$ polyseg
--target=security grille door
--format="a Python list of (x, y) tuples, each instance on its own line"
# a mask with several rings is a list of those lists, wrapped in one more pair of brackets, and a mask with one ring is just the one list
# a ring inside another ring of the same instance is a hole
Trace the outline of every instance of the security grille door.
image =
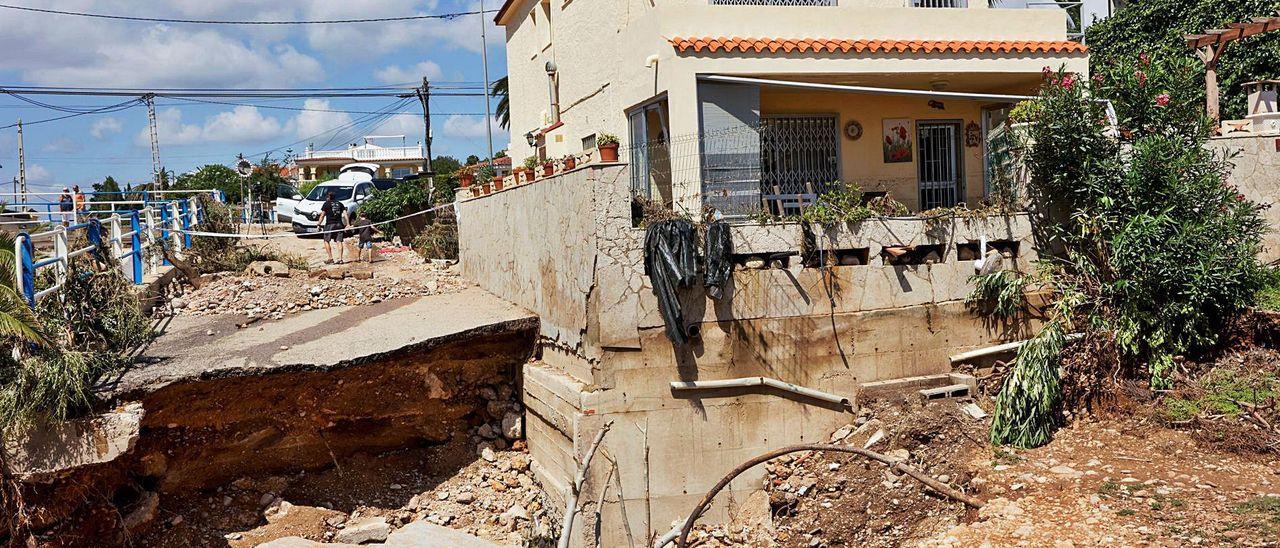
[(925, 210), (941, 207), (953, 207), (957, 201), (960, 168), (958, 148), (959, 124), (953, 123), (922, 122), (918, 124), (920, 209)]
[(839, 131), (836, 116), (769, 116), (761, 119), (761, 158), (762, 184), (768, 194), (776, 187), (782, 195), (800, 195), (811, 191), (821, 193), (831, 183), (840, 179), (839, 160)]

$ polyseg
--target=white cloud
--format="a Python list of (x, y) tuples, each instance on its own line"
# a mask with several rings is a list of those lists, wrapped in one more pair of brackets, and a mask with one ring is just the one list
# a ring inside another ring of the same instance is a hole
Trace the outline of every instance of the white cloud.
[(96, 139), (103, 139), (107, 134), (120, 133), (122, 130), (122, 124), (119, 119), (112, 117), (107, 117), (96, 120), (91, 126), (89, 131), (90, 135)]
[[(239, 106), (230, 111), (225, 111), (209, 117), (201, 124), (187, 124), (183, 122), (181, 109), (173, 107), (157, 111), (157, 131), (161, 149), (166, 146), (214, 143), (255, 143), (265, 141), (279, 137), (285, 133), (285, 125), (275, 118), (263, 116), (256, 107), (246, 106)], [(148, 128), (142, 128), (135, 137), (135, 144), (141, 147), (150, 147), (150, 136)]]
[(53, 174), (41, 164), (31, 164), (26, 167), (26, 176), (28, 184), (39, 185), (46, 185), (54, 181)]
[(320, 99), (309, 99), (304, 102), (303, 107), (311, 110), (300, 112), (290, 123), (299, 139), (315, 139), (328, 140), (331, 135), (333, 129), (351, 124), (352, 118), (350, 114), (339, 112), (324, 112), (334, 110), (329, 101)]
[[(467, 139), (487, 138), (484, 116), (453, 115), (447, 118), (443, 125), (443, 134), (448, 137)], [(489, 118), (489, 125), (495, 137), (495, 142), (499, 141), (498, 137), (505, 134), (505, 130), (503, 130), (495, 119)]]
[(81, 151), (83, 148), (79, 142), (67, 137), (60, 137), (45, 144), (41, 149), (43, 152), (60, 153), (73, 153)]
[[(503, 44), (505, 32), (494, 23), (490, 15), (470, 15), (449, 19), (431, 19), (382, 24), (378, 25), (375, 33), (366, 25), (313, 26), (306, 31), (310, 47), (333, 58), (348, 61), (355, 61), (367, 58), (371, 54), (378, 55), (415, 46), (442, 46), (478, 53), (480, 49), (480, 34), (481, 20), (486, 25), (487, 41), (491, 46)], [(307, 18), (322, 19), (350, 17), (352, 13), (359, 13), (364, 17), (408, 16), (408, 10), (417, 15), (479, 10), (479, 3), (456, 4), (452, 3), (443, 5), (436, 1), (407, 3), (402, 0), (348, 0), (344, 2), (314, 2), (306, 13)]]
[(398, 65), (391, 65), (374, 71), (374, 78), (378, 81), (385, 84), (402, 84), (419, 82), (424, 76), (429, 80), (441, 80), (444, 72), (438, 64), (427, 59), (409, 68), (403, 68)]

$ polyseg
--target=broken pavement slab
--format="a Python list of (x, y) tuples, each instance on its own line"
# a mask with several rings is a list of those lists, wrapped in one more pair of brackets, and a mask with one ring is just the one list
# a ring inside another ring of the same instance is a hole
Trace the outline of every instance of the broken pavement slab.
[(102, 414), (49, 425), (24, 432), (21, 440), (14, 438), (6, 439), (5, 448), (8, 471), (25, 480), (47, 474), (59, 473), (86, 466), (109, 462), (130, 451), (138, 440), (144, 411), (141, 404), (134, 402)]
[(472, 336), (537, 329), (538, 318), (530, 312), (510, 304), (482, 290), (473, 288), (456, 293), (435, 295), (413, 299), (398, 299), (365, 306), (337, 307), (300, 313), (278, 321), (260, 322), (248, 329), (236, 329), (237, 316), (175, 317), (142, 355), (147, 362), (108, 380), (97, 389), (100, 396), (108, 400), (128, 399), (137, 395), (150, 393), (175, 383), (302, 371), (328, 371), (365, 363), (399, 353), (420, 352)]

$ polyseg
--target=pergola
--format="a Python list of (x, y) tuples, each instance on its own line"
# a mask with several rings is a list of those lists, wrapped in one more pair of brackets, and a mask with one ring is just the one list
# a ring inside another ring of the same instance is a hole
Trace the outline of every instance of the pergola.
[(1220, 94), (1217, 76), (1217, 64), (1221, 55), (1227, 44), (1252, 36), (1280, 29), (1280, 15), (1269, 17), (1255, 17), (1246, 22), (1228, 24), (1226, 29), (1210, 29), (1201, 34), (1189, 34), (1184, 37), (1188, 46), (1196, 51), (1198, 57), (1206, 64), (1206, 86), (1207, 114), (1216, 123), (1220, 122)]

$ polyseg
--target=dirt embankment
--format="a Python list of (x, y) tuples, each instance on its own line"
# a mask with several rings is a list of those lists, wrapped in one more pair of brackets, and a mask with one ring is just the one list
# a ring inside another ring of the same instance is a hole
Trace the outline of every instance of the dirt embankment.
[[(146, 411), (135, 447), (117, 460), (19, 484), (32, 539), (38, 544), (52, 546), (123, 546), (157, 530), (203, 521), (198, 510), (193, 516), (188, 505), (245, 477), (256, 478), (367, 466), (368, 459), (391, 450), (420, 450), (431, 456), (426, 478), (442, 477), (476, 460), (476, 445), (471, 439), (480, 424), (499, 427), (514, 403), (518, 370), (531, 354), (537, 326), (534, 322), (509, 331), (480, 330), (461, 334), (435, 345), (343, 367), (320, 370), (290, 369), (218, 378), (193, 378), (164, 385), (151, 392), (127, 395), (141, 402)], [(499, 403), (485, 396), (500, 391), (509, 397)], [(10, 544), (28, 542), (26, 534), (7, 540)], [(246, 524), (230, 521), (227, 526), (244, 530)], [(331, 507), (340, 503), (336, 497), (327, 501)], [(195, 544), (198, 537), (182, 537)]]

